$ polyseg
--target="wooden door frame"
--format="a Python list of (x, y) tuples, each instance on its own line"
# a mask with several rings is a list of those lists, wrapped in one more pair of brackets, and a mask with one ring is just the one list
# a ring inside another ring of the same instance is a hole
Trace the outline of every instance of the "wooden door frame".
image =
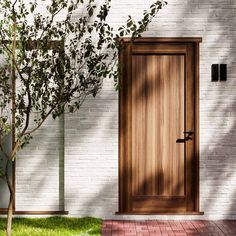
[[(195, 167), (194, 172), (194, 212), (180, 213), (172, 213), (175, 214), (204, 214), (199, 211), (199, 45), (202, 41), (202, 38), (141, 38), (133, 40), (130, 38), (123, 38), (121, 40), (123, 47), (121, 51), (119, 56), (121, 67), (121, 75), (128, 75), (129, 78), (131, 75), (131, 68), (132, 46), (137, 44), (158, 43), (163, 43), (184, 44), (188, 44), (194, 47), (194, 96), (195, 94), (194, 103), (194, 113), (195, 118), (194, 123), (195, 128), (194, 149), (194, 163)], [(131, 177), (131, 175), (126, 174), (131, 171), (131, 166), (127, 157), (131, 155), (130, 150), (128, 154), (126, 151), (126, 147), (131, 141), (130, 132), (126, 133), (122, 133), (122, 130), (126, 129), (127, 120), (124, 120), (124, 115), (131, 105), (129, 101), (132, 99), (127, 99), (127, 96), (131, 96), (127, 92), (130, 82), (129, 80), (125, 80), (121, 77), (120, 84), (121, 88), (119, 92), (119, 210), (116, 214), (134, 214), (130, 211), (129, 200), (130, 194), (129, 192), (131, 180), (130, 179), (126, 182), (124, 178), (128, 177), (127, 176)], [(132, 117), (128, 116), (127, 119), (129, 120)], [(149, 214), (159, 214), (157, 213), (146, 213)], [(124, 68), (124, 63), (127, 63)], [(169, 214), (167, 213), (159, 213), (162, 214)]]

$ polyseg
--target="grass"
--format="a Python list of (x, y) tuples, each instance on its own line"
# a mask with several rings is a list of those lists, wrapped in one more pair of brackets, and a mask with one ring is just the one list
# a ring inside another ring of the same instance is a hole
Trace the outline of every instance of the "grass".
[[(77, 218), (55, 217), (48, 218), (13, 218), (13, 227), (12, 236), (82, 236), (96, 236), (101, 235), (101, 228), (102, 220), (88, 217), (84, 218)], [(5, 236), (4, 230), (6, 223), (6, 219), (0, 217), (0, 236)]]

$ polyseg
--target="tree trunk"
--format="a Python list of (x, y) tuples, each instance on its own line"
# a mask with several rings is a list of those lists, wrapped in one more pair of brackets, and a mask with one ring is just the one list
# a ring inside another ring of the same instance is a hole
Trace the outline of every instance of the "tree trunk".
[(13, 210), (13, 203), (14, 195), (13, 197), (11, 193), (10, 195), (10, 199), (8, 207), (7, 221), (7, 225), (6, 234), (7, 236), (11, 236), (12, 226)]
[(17, 146), (15, 144), (15, 115), (16, 103), (15, 105), (16, 99), (16, 70), (15, 66), (16, 58), (16, 33), (17, 27), (16, 18), (15, 5), (18, 1), (16, 0), (15, 1), (12, 6), (13, 26), (13, 31), (12, 38), (13, 36), (12, 47), (12, 63), (11, 67), (12, 81), (12, 139), (13, 147), (12, 153), (10, 157), (7, 162), (6, 169), (6, 177), (8, 188), (9, 188), (10, 196), (8, 208), (7, 221), (6, 234), (7, 236), (11, 236), (12, 226), (13, 212), (14, 204), (15, 190), (12, 183), (12, 178), (10, 178), (9, 174), (9, 170), (11, 163), (12, 165), (14, 154), (15, 156), (14, 150)]
[(13, 211), (14, 199), (14, 193), (15, 193), (11, 178), (10, 179), (9, 173), (9, 169), (11, 163), (13, 163), (9, 160), (8, 159), (6, 170), (6, 176), (7, 184), (9, 189), (10, 195), (9, 203), (8, 207), (7, 218), (6, 235), (9, 236), (11, 236), (12, 226)]

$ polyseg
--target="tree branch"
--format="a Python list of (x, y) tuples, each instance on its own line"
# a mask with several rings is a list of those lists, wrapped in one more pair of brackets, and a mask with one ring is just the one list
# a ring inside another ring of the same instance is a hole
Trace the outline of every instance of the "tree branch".
[(48, 112), (47, 114), (41, 121), (36, 128), (33, 129), (29, 131), (24, 133), (23, 135), (30, 135), (31, 134), (40, 128), (49, 115), (52, 113), (55, 108), (55, 106), (53, 106)]
[(25, 132), (28, 128), (30, 119), (30, 114), (32, 101), (31, 96), (30, 90), (29, 81), (27, 81), (26, 90), (27, 90), (28, 104), (26, 114), (26, 120), (24, 129), (20, 132), (20, 136), (23, 136)]
[(15, 0), (15, 1), (12, 6), (13, 9), (13, 11), (18, 0)]
[(65, 7), (60, 7), (62, 8), (58, 8), (60, 9), (56, 12), (52, 14), (51, 15), (51, 19), (49, 23), (47, 24), (46, 28), (44, 28), (39, 38), (39, 42), (41, 40), (44, 33), (49, 27), (49, 25), (50, 27), (53, 22), (55, 17), (55, 16), (61, 12), (64, 8)]
[(9, 159), (12, 160), (13, 160), (21, 144), (19, 140), (18, 139), (14, 145), (13, 150), (12, 148), (11, 154)]

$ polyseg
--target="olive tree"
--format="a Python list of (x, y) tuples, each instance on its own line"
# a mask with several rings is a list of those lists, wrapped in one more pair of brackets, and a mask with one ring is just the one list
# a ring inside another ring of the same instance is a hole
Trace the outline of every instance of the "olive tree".
[[(0, 0), (0, 51), (1, 55), (0, 76), (0, 150), (6, 161), (6, 166), (0, 171), (0, 177), (6, 180), (10, 193), (6, 232), (7, 236), (11, 235), (12, 216), (15, 191), (9, 174), (9, 168), (17, 156), (18, 151), (28, 144), (36, 131), (40, 128), (49, 116), (56, 118), (65, 113), (72, 113), (79, 109), (87, 96), (91, 95), (95, 97), (102, 87), (105, 78), (114, 78), (114, 88), (119, 89), (119, 68), (118, 55), (122, 48), (120, 38), (127, 35), (133, 38), (140, 37), (157, 13), (167, 3), (162, 0), (155, 1), (143, 14), (137, 22), (129, 15), (125, 24), (115, 29), (106, 21), (109, 13), (111, 0), (105, 0), (98, 5), (92, 0), (52, 0), (48, 1), (42, 0)], [(5, 139), (12, 132), (13, 134), (11, 153), (5, 152), (3, 143)]]

